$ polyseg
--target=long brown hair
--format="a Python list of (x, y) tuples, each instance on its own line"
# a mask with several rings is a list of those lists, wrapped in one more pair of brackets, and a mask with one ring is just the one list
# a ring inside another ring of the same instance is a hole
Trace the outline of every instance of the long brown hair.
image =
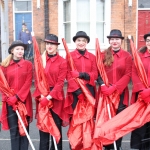
[(145, 53), (147, 49), (147, 48), (148, 47), (145, 46), (141, 47), (138, 51), (138, 52), (143, 53)]
[(105, 66), (111, 66), (114, 60), (114, 59), (113, 55), (111, 51), (111, 47), (110, 47), (104, 51), (105, 55), (104, 60), (103, 62)]

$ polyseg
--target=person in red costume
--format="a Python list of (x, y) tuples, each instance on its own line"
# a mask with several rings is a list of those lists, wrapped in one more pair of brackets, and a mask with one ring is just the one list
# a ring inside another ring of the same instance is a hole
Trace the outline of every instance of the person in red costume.
[[(103, 56), (105, 69), (108, 79), (110, 86), (108, 87), (104, 84), (100, 76), (99, 76), (97, 81), (101, 87), (101, 91), (104, 95), (108, 96), (112, 94), (113, 92), (117, 90), (118, 91), (120, 95), (120, 99), (118, 108), (116, 114), (117, 114), (124, 110), (128, 105), (129, 97), (128, 84), (130, 80), (131, 76), (132, 64), (132, 58), (130, 54), (126, 51), (121, 48), (122, 41), (124, 38), (122, 35), (121, 31), (117, 29), (114, 29), (110, 31), (110, 35), (108, 36), (107, 37), (109, 41), (110, 47), (104, 51), (104, 55)], [(121, 148), (121, 144), (122, 138), (116, 141), (117, 149), (118, 150), (122, 149)], [(113, 150), (114, 148), (113, 144), (105, 146), (105, 150)]]
[[(150, 149), (149, 139), (150, 137), (150, 132), (149, 128), (150, 124), (149, 122), (147, 123), (141, 127), (134, 130), (131, 134), (131, 144), (130, 142), (131, 149), (136, 150), (145, 150)], [(132, 93), (131, 104), (135, 103), (139, 95), (140, 95), (142, 100), (144, 100), (147, 105), (150, 101), (150, 88), (145, 88), (138, 75), (135, 65), (133, 63), (132, 72), (132, 76), (133, 86)], [(149, 85), (150, 87), (150, 63), (149, 65), (150, 57), (150, 33), (144, 35), (144, 39), (147, 45), (139, 49), (139, 55), (140, 57), (146, 72)]]
[[(64, 96), (63, 85), (64, 87), (64, 81), (66, 77), (67, 71), (67, 65), (66, 60), (59, 55), (57, 51), (59, 43), (58, 42), (58, 38), (56, 35), (52, 34), (48, 34), (45, 39), (44, 41), (46, 46), (46, 50), (43, 52), (42, 57), (43, 65), (46, 78), (49, 85), (49, 93), (47, 97), (43, 97), (38, 89), (38, 87), (36, 87), (36, 91), (34, 92), (34, 96), (36, 97), (40, 97), (39, 101), (36, 102), (39, 103), (43, 106), (43, 107), (48, 105), (49, 101), (52, 101), (53, 106), (50, 110), (51, 113), (55, 123), (60, 132), (61, 136), (59, 143), (57, 143), (57, 146), (58, 150), (62, 150), (62, 121), (65, 120), (66, 120), (65, 112), (63, 112)], [(39, 132), (40, 134), (40, 146), (39, 150), (49, 150), (49, 140), (50, 134), (46, 132), (44, 132), (40, 130)], [(55, 150), (53, 139), (52, 137), (51, 140), (51, 150)]]
[[(30, 122), (31, 122), (33, 117), (32, 110), (32, 99), (30, 89), (32, 82), (32, 64), (30, 61), (26, 60), (23, 59), (24, 51), (26, 48), (26, 46), (22, 41), (19, 40), (12, 42), (8, 50), (9, 55), (6, 59), (2, 61), (1, 66), (2, 70), (10, 88), (14, 90), (15, 94), (15, 95), (11, 97), (7, 97), (3, 92), (2, 95), (2, 117), (6, 111), (7, 117), (8, 118), (4, 120), (3, 116), (1, 119), (3, 125), (3, 129), (9, 129), (10, 131), (11, 145), (11, 150), (28, 150), (28, 140), (26, 136), (21, 136), (19, 132), (18, 125), (18, 119), (17, 115), (15, 111), (15, 104), (19, 101), (25, 104), (25, 105), (27, 112), (27, 119), (28, 123)], [(29, 131), (29, 124), (28, 124), (27, 128), (28, 133)]]
[(84, 96), (81, 89), (74, 79), (77, 78), (83, 79), (83, 81), (86, 85), (86, 86), (89, 90), (91, 94), (95, 97), (95, 80), (97, 79), (98, 73), (97, 67), (96, 64), (95, 56), (86, 49), (87, 44), (90, 42), (90, 39), (84, 31), (78, 31), (74, 37), (73, 38), (74, 43), (75, 41), (76, 49), (70, 53), (73, 59), (73, 61), (77, 70), (78, 71), (72, 71), (68, 63), (67, 82), (68, 80), (67, 95), (68, 95), (66, 99), (66, 110), (71, 117), (72, 115), (74, 110), (79, 99), (85, 98), (84, 97)]
[(95, 98), (95, 80), (96, 80), (98, 76), (98, 72), (96, 64), (96, 60), (94, 55), (88, 51), (86, 47), (87, 45), (90, 41), (90, 37), (83, 31), (78, 31), (74, 37), (73, 38), (74, 43), (75, 41), (76, 48), (74, 51), (70, 52), (72, 58), (75, 65), (76, 71), (72, 71), (68, 63), (67, 82), (68, 80), (67, 94), (65, 104), (65, 110), (72, 118), (73, 111), (75, 108), (79, 99), (83, 100), (84, 99), (84, 95), (79, 85), (76, 83), (75, 78), (79, 78), (83, 81), (93, 97)]

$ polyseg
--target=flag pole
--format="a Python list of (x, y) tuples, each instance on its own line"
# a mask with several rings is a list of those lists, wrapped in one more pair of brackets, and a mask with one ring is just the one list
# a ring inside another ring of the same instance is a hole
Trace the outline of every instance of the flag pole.
[(53, 138), (53, 139), (55, 150), (58, 150), (55, 138), (56, 137), (52, 136)]
[[(109, 119), (113, 118), (111, 116), (110, 107), (109, 103), (107, 103), (107, 107), (109, 118)], [(114, 146), (114, 150), (117, 150), (116, 141), (113, 142)]]
[(19, 121), (20, 121), (23, 128), (27, 137), (32, 148), (32, 150), (35, 150), (34, 146), (27, 131), (24, 124), (18, 111), (17, 109), (16, 112), (16, 113), (19, 119)]

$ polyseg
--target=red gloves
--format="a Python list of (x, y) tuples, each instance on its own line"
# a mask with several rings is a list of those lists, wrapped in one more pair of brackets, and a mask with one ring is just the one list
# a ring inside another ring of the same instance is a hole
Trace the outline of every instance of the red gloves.
[(141, 97), (146, 103), (150, 102), (150, 88), (146, 89), (141, 92), (140, 93)]
[(79, 76), (79, 72), (77, 71), (70, 71), (71, 76), (74, 78), (80, 77)]
[(115, 85), (108, 87), (105, 85), (103, 86), (101, 86), (101, 91), (104, 95), (108, 96), (112, 94), (116, 89), (116, 86)]
[(150, 97), (149, 96), (147, 97), (144, 99), (143, 99), (145, 103), (149, 103), (150, 101)]
[(7, 100), (8, 105), (12, 106), (15, 105), (15, 104), (18, 100), (16, 96), (17, 95), (11, 97), (10, 96)]
[(45, 97), (41, 99), (40, 104), (43, 106), (47, 106), (49, 102), (49, 100)]
[(10, 96), (7, 100), (8, 105), (12, 106), (14, 111), (17, 109), (17, 106), (15, 105), (18, 100), (16, 96), (17, 95), (11, 97)]
[(85, 104), (85, 97), (83, 93), (82, 92), (79, 96), (78, 94), (78, 98), (81, 103), (82, 101), (82, 105)]
[(149, 96), (150, 96), (150, 88), (146, 89), (145, 89), (141, 92), (140, 93), (142, 99), (144, 99)]
[(85, 98), (84, 94), (82, 93), (78, 95), (78, 99), (80, 100), (84, 100)]

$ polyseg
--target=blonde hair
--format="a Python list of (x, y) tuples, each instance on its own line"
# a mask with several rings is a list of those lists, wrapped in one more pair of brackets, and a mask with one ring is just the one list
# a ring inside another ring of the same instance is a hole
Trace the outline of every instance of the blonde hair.
[(13, 56), (14, 55), (10, 54), (2, 61), (1, 66), (6, 67), (10, 64), (10, 62), (13, 58)]
[(41, 57), (42, 59), (43, 64), (43, 68), (47, 67), (46, 66), (46, 50), (45, 50), (42, 55)]

